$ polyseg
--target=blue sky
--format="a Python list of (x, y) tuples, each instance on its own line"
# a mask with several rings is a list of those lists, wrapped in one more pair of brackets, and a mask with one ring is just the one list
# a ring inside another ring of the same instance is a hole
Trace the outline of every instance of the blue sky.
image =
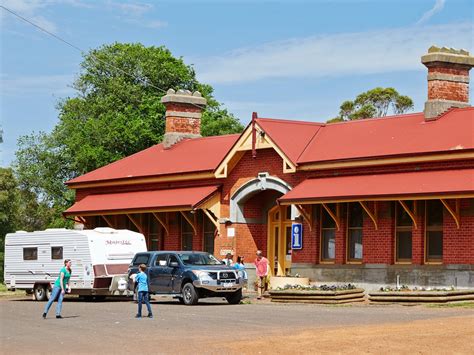
[[(85, 50), (114, 42), (140, 42), (146, 45), (165, 46), (196, 68), (198, 79), (214, 86), (216, 99), (221, 102), (245, 124), (250, 120), (252, 111), (257, 111), (260, 117), (298, 119), (323, 122), (335, 116), (342, 101), (354, 98), (358, 93), (379, 86), (391, 86), (415, 100), (415, 111), (421, 111), (426, 97), (426, 71), (419, 58), (431, 44), (473, 50), (474, 4), (473, 0), (454, 0), (344, 1), (340, 0), (328, 1), (156, 1), (10, 0), (0, 0), (1, 4)], [(0, 87), (1, 91), (1, 120), (4, 142), (1, 146), (0, 167), (12, 164), (18, 137), (40, 131), (49, 132), (57, 122), (56, 102), (61, 99), (75, 94), (70, 86), (79, 71), (80, 53), (0, 9), (1, 37)]]

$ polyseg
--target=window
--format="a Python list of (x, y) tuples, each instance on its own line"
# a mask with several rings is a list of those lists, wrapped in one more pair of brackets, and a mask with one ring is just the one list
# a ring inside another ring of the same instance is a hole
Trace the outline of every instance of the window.
[[(322, 261), (334, 261), (335, 257), (335, 238), (336, 226), (335, 222), (325, 209), (321, 207), (321, 257)], [(332, 206), (330, 205), (327, 207), (332, 208)]]
[(148, 264), (149, 256), (149, 254), (138, 254), (140, 255), (136, 255), (133, 261), (133, 265), (136, 266), (142, 264)]
[(363, 254), (363, 244), (362, 240), (363, 236), (363, 211), (362, 206), (358, 203), (349, 203), (348, 206), (348, 260), (351, 261), (362, 262)]
[(292, 227), (290, 226), (286, 226), (285, 230), (286, 232), (286, 244), (285, 255), (291, 255), (292, 253)]
[[(401, 204), (397, 202), (396, 205), (396, 262), (412, 262), (412, 220)], [(410, 210), (413, 210), (413, 201), (404, 201), (404, 202)]]
[(210, 218), (204, 215), (203, 217), (204, 219), (204, 251), (208, 252), (209, 253), (214, 253), (214, 236), (216, 227), (215, 226), (209, 219)]
[(189, 251), (193, 250), (193, 243), (192, 245), (193, 239), (193, 230), (191, 226), (186, 219), (182, 216), (181, 217), (181, 232), (182, 250)]
[(441, 262), (443, 257), (443, 206), (440, 200), (430, 200), (426, 202), (426, 225), (425, 244), (426, 262)]
[(23, 260), (37, 260), (38, 258), (38, 249), (36, 248), (23, 248)]
[(149, 214), (148, 217), (148, 234), (149, 246), (150, 250), (162, 250), (161, 241), (162, 238), (161, 235), (162, 230), (161, 229), (159, 223), (153, 215)]
[(51, 259), (63, 259), (63, 247), (51, 247)]
[(179, 262), (177, 256), (173, 254), (172, 254), (169, 256), (168, 265), (171, 265), (172, 262), (175, 262), (179, 264)]
[(158, 254), (155, 261), (155, 266), (166, 266), (167, 264), (167, 258), (168, 254), (166, 253), (161, 253), (163, 254)]

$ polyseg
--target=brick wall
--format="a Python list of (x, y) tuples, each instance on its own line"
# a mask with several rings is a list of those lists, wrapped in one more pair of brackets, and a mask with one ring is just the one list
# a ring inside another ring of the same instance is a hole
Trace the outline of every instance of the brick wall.
[[(221, 217), (229, 217), (229, 207), (230, 197), (245, 183), (256, 178), (259, 172), (266, 172), (283, 180), (293, 187), (308, 177), (380, 173), (386, 171), (394, 172), (473, 167), (473, 160), (417, 164), (408, 164), (386, 167), (375, 167), (368, 169), (357, 168), (311, 172), (300, 172), (293, 174), (283, 174), (282, 159), (271, 149), (257, 150), (257, 157), (253, 159), (250, 151), (245, 154), (226, 179), (159, 183), (130, 186), (116, 186), (104, 188), (77, 189), (76, 197), (77, 201), (92, 193), (116, 192), (170, 188), (216, 184), (221, 184)], [(363, 247), (363, 263), (374, 264), (394, 264), (395, 235), (394, 214), (393, 207), (395, 202), (378, 202), (378, 231), (371, 220), (364, 212)], [(474, 264), (474, 199), (461, 201), (461, 228), (457, 229), (453, 219), (446, 210), (444, 213), (444, 225), (443, 264)], [(235, 255), (243, 255), (248, 263), (254, 260), (256, 249), (262, 249), (266, 255), (267, 247), (267, 224), (239, 224), (220, 225), (220, 235), (215, 238), (215, 254), (220, 258), (220, 249), (233, 250)], [(293, 252), (292, 259), (293, 263), (307, 263), (316, 264), (320, 262), (320, 242), (319, 205), (313, 210), (314, 222), (310, 232), (309, 225), (304, 221), (303, 249)], [(418, 229), (412, 229), (412, 263), (417, 265), (424, 264), (424, 203), (419, 201), (417, 221)], [(346, 263), (347, 248), (346, 243), (346, 205), (341, 204), (341, 229), (336, 234), (336, 264)], [(164, 237), (164, 248), (168, 250), (180, 250), (181, 244), (179, 214), (170, 213), (170, 235)], [(265, 199), (269, 198), (269, 192), (262, 192), (249, 199), (244, 208), (244, 216), (252, 218), (259, 218), (264, 214), (263, 207)], [(198, 234), (193, 237), (193, 250), (203, 250), (202, 218), (198, 217)], [(235, 228), (236, 237), (227, 237), (226, 228)], [(369, 207), (373, 210), (373, 203), (369, 203)]]
[[(443, 217), (443, 233), (444, 237), (443, 242), (443, 264), (474, 264), (474, 199), (470, 199), (468, 200), (461, 200), (461, 219), (460, 228), (458, 229), (452, 216), (445, 210)], [(452, 204), (453, 210), (454, 208), (454, 204)]]
[[(438, 99), (451, 100), (469, 103), (469, 83), (444, 80), (430, 80), (428, 83), (428, 100)], [(461, 76), (469, 79), (469, 70), (465, 67), (459, 67), (452, 65), (447, 68), (445, 63), (440, 65), (431, 65), (428, 69), (428, 74), (443, 74)]]

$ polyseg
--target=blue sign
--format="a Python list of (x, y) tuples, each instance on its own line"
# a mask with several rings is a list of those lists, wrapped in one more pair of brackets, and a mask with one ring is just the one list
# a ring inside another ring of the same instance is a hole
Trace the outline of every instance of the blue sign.
[(292, 226), (292, 234), (291, 245), (292, 249), (302, 249), (302, 236), (303, 228), (301, 223), (293, 223)]

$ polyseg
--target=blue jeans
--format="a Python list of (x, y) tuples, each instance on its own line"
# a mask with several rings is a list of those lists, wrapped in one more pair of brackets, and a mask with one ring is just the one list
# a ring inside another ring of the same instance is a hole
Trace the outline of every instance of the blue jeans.
[(142, 316), (142, 303), (145, 303), (147, 307), (148, 312), (148, 316), (151, 316), (152, 314), (151, 306), (149, 300), (149, 293), (146, 291), (139, 291), (138, 294), (138, 311), (137, 316), (140, 317)]
[(57, 299), (56, 311), (56, 315), (61, 315), (62, 305), (63, 300), (64, 296), (61, 291), (61, 287), (55, 286), (54, 287), (52, 291), (51, 296), (48, 302), (45, 307), (44, 312), (46, 314), (47, 314), (53, 302)]

